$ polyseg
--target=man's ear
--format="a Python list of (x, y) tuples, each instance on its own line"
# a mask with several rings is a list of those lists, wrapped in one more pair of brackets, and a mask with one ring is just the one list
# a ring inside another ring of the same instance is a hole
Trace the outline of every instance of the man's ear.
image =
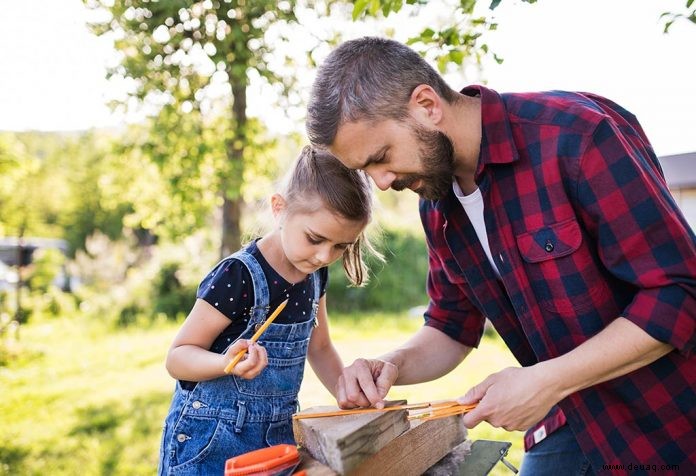
[(429, 85), (421, 84), (414, 89), (410, 97), (408, 105), (410, 115), (420, 123), (426, 125), (436, 126), (442, 121), (443, 113), (443, 100), (433, 88)]
[(277, 193), (276, 193), (271, 196), (271, 209), (274, 217), (277, 218), (286, 210), (287, 203), (283, 196)]

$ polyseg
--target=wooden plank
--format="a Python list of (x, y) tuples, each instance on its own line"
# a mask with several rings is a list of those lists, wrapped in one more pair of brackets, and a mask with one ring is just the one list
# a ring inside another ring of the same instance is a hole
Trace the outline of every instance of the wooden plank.
[(351, 476), (397, 476), (420, 475), (448, 454), (454, 448), (466, 441), (467, 431), (463, 424), (461, 416), (457, 415), (423, 422), (414, 419), (411, 423), (411, 429), (396, 438), (378, 452), (364, 461), (355, 470), (350, 472)]
[(313, 458), (304, 448), (299, 448), (300, 458), (300, 464), (296, 470), (297, 472), (304, 470), (307, 476), (337, 476), (338, 474), (332, 469)]
[[(297, 444), (309, 452), (311, 456), (340, 474), (347, 474), (356, 467), (366, 458), (374, 454), (395, 438), (410, 428), (407, 418), (408, 410), (398, 410), (389, 412), (360, 414), (322, 418), (293, 420), (293, 430)], [(334, 411), (338, 407), (313, 407), (303, 412)], [(406, 403), (403, 401), (390, 402), (391, 405)]]

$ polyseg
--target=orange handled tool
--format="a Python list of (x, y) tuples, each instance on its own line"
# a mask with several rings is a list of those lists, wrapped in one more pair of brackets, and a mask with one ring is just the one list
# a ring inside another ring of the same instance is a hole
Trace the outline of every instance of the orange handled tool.
[[(251, 343), (256, 342), (261, 335), (279, 314), (284, 308), (288, 304), (288, 299), (284, 300), (266, 320), (263, 324), (254, 334), (251, 338)], [(225, 373), (228, 374), (232, 371), (235, 366), (242, 358), (246, 352), (246, 350), (242, 350), (228, 363), (224, 370)]]
[[(281, 473), (285, 474), (292, 470), (299, 464), (300, 458), (299, 453), (296, 446), (287, 444), (281, 444), (256, 450), (226, 460), (224, 476), (239, 476), (246, 475), (267, 476)], [(305, 471), (294, 473), (297, 476)]]

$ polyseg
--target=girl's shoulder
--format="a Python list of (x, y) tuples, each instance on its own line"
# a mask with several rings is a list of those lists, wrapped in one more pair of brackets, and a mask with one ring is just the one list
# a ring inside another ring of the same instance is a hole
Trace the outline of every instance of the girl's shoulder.
[(250, 274), (245, 264), (234, 256), (230, 256), (218, 262), (212, 269), (202, 280), (199, 286), (199, 293), (203, 290), (216, 285), (225, 284), (233, 284), (237, 287), (250, 279)]

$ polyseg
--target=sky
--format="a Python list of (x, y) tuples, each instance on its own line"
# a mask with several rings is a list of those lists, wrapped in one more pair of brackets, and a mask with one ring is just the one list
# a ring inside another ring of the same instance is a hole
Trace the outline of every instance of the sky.
[[(505, 61), (501, 64), (486, 60), (482, 72), (468, 68), (446, 77), (452, 88), (459, 89), (469, 83), (482, 83), (501, 92), (559, 89), (594, 92), (610, 98), (634, 113), (641, 122), (658, 155), (666, 155), (696, 151), (696, 55), (692, 52), (696, 41), (696, 25), (686, 21), (676, 22), (668, 35), (663, 34), (659, 18), (662, 11), (683, 11), (685, 0), (540, 0), (531, 5), (515, 0), (505, 0), (493, 13), (499, 25), (497, 31), (489, 33), (484, 40)], [(80, 0), (36, 0), (26, 1), (0, 0), (0, 130), (77, 130), (122, 124), (124, 118), (111, 113), (106, 102), (123, 93), (105, 80), (105, 66), (115, 59), (109, 41), (92, 36), (84, 25), (88, 15)], [(282, 123), (277, 112), (263, 102), (263, 89), (257, 89), (249, 98), (250, 112), (271, 123), (278, 120), (277, 131), (302, 130), (298, 120), (291, 126)], [(414, 18), (392, 17), (381, 22), (395, 30), (395, 39), (403, 40), (416, 30)], [(450, 13), (440, 5), (420, 14), (418, 21), (447, 17)], [(345, 33), (346, 38), (370, 34), (369, 26), (354, 25)], [(311, 78), (300, 83), (307, 89), (311, 83)]]

